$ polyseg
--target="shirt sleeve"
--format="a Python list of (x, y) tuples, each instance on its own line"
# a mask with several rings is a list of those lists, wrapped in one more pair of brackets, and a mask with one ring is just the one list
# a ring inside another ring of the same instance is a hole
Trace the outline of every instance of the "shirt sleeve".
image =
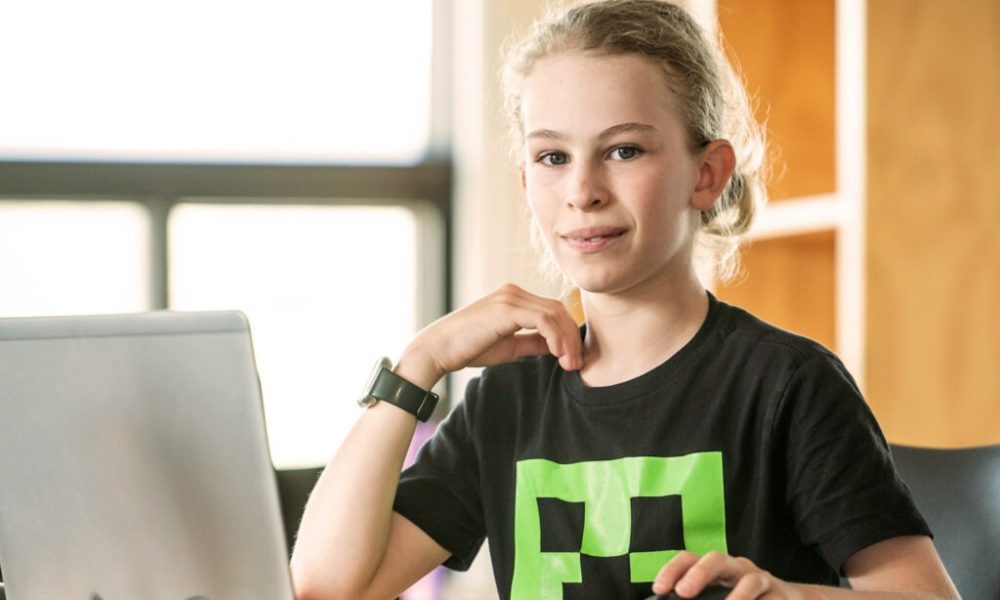
[(780, 404), (777, 426), (785, 428), (788, 487), (787, 498), (803, 541), (815, 547), (831, 567), (841, 572), (845, 561), (855, 553), (875, 543), (903, 535), (930, 535), (930, 530), (916, 507), (908, 488), (895, 471), (886, 441), (873, 415), (846, 369), (833, 355), (821, 354), (806, 360), (791, 377)]
[(420, 450), (414, 464), (402, 472), (394, 503), (394, 510), (415, 524), (453, 555), (443, 565), (456, 570), (467, 570), (478, 552), (485, 538), (485, 530), (479, 482), (479, 468), (476, 449), (471, 436), (474, 407), (479, 382), (478, 377), (469, 383), (464, 401), (457, 406), (441, 424), (435, 433)]

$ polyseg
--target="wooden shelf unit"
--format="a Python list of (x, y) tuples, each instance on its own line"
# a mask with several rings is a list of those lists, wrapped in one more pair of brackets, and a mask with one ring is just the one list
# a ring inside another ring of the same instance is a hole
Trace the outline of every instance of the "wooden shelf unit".
[(771, 204), (760, 218), (743, 257), (744, 274), (733, 283), (718, 286), (718, 294), (783, 327), (811, 336), (834, 349), (859, 381), (890, 442), (949, 447), (1000, 443), (1000, 281), (1000, 170), (1000, 115), (995, 108), (1000, 92), (1000, 40), (993, 29), (1000, 20), (1000, 5), (994, 0), (968, 0), (958, 5), (929, 0), (707, 0), (699, 3), (701, 12), (712, 10), (751, 92), (759, 96), (772, 143), (779, 147)]
[(779, 326), (815, 339), (838, 353), (858, 381), (864, 381), (864, 208), (864, 46), (857, 41), (865, 27), (862, 4), (832, 0), (718, 0), (714, 6), (727, 50), (755, 102), (757, 117), (765, 123), (772, 159), (772, 175), (769, 184), (770, 203), (760, 216), (742, 256), (742, 273), (734, 281), (716, 286), (719, 297), (740, 305)]

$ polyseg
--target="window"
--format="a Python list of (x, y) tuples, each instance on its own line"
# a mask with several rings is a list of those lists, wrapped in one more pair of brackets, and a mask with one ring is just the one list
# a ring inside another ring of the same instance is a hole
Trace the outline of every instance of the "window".
[(433, 0), (392, 0), (373, 2), (193, 0), (135, 2), (130, 0), (35, 0), (6, 4), (0, 26), (0, 60), (8, 93), (0, 95), (0, 150), (0, 156), (18, 159), (285, 162), (310, 163), (415, 163), (426, 153), (430, 124)]
[(149, 306), (147, 241), (149, 226), (147, 215), (139, 204), (124, 202), (58, 202), (41, 200), (0, 202), (0, 316), (17, 316), (128, 312), (147, 310)]
[[(278, 467), (325, 463), (358, 413), (354, 401), (375, 358), (399, 353), (415, 330), (447, 309), (451, 165), (433, 154), (444, 111), (431, 109), (432, 88), (443, 86), (441, 73), (432, 74), (432, 40), (449, 36), (431, 30), (441, 0), (393, 0), (387, 3), (297, 2), (152, 2), (41, 0), (10, 5), (0, 20), (0, 59), (7, 87), (20, 92), (0, 97), (0, 316), (128, 312), (152, 309), (240, 309), (250, 317), (264, 394), (273, 459)], [(392, 273), (393, 295), (371, 289), (386, 279)]]
[(275, 464), (282, 466), (304, 466), (326, 462), (353, 423), (354, 403), (374, 360), (383, 354), (400, 352), (418, 327), (418, 214), (403, 206), (210, 205), (189, 203), (176, 205), (168, 222), (169, 242), (170, 306), (180, 310), (241, 309), (250, 319)]

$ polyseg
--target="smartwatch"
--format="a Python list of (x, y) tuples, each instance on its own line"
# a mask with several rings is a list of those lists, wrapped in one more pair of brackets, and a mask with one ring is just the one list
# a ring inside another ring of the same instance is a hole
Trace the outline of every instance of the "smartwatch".
[(370, 407), (381, 400), (389, 403), (414, 415), (420, 422), (426, 422), (433, 412), (437, 404), (439, 397), (435, 392), (425, 390), (401, 377), (392, 371), (392, 362), (384, 356), (375, 364), (362, 398), (357, 401), (359, 405), (366, 408)]

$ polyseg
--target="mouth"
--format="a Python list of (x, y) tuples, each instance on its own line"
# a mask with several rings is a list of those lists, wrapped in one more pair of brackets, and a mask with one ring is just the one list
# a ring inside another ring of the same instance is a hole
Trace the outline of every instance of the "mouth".
[(570, 247), (580, 252), (589, 253), (601, 251), (612, 245), (627, 232), (627, 228), (603, 226), (577, 229), (564, 234), (560, 236)]

